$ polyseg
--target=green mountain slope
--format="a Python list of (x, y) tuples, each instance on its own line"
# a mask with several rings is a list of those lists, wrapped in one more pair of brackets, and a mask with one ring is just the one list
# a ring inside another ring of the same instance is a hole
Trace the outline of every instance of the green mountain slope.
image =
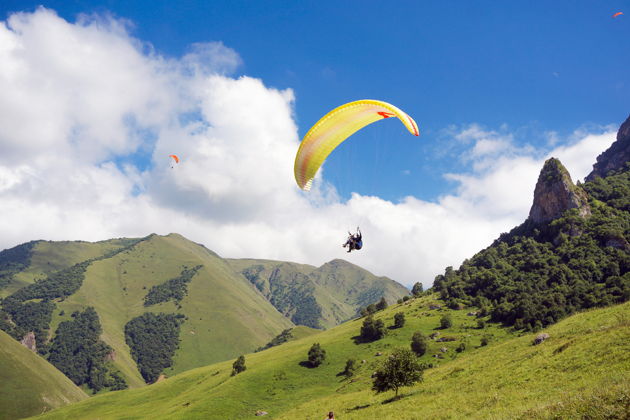
[[(488, 418), (508, 418), (536, 416), (541, 407), (554, 406), (563, 401), (575, 402), (570, 410), (592, 410), (599, 401), (612, 401), (608, 409), (623, 410), (630, 390), (630, 303), (577, 314), (545, 330), (551, 337), (539, 346), (531, 345), (535, 334), (518, 335), (493, 325), (478, 330), (476, 319), (467, 315), (467, 310), (428, 309), (435, 302), (430, 296), (390, 307), (374, 316), (391, 326), (394, 313), (404, 311), (407, 321), (403, 328), (389, 331), (385, 338), (371, 343), (355, 344), (353, 338), (359, 331), (362, 320), (351, 321), (318, 334), (245, 356), (247, 370), (231, 377), (232, 360), (189, 371), (146, 388), (107, 394), (57, 410), (43, 418), (118, 418), (123, 416), (136, 418), (213, 419), (253, 417), (257, 410), (267, 411), (270, 418), (294, 419), (298, 418), (319, 419), (331, 409), (344, 419)], [(456, 340), (445, 342), (429, 341), (428, 351), (421, 359), (436, 366), (425, 371), (424, 382), (402, 389), (403, 399), (389, 402), (394, 393), (376, 394), (371, 390), (371, 375), (395, 348), (409, 346), (411, 336), (417, 329), (427, 334), (438, 332)], [(325, 362), (318, 369), (301, 366), (313, 342), (319, 342), (328, 354)], [(339, 375), (350, 357), (360, 362), (355, 376), (349, 379)], [(454, 326), (445, 330), (438, 329), (441, 316), (451, 314)], [(455, 350), (463, 341), (467, 348), (459, 354)], [(479, 345), (483, 337), (490, 338), (487, 346)], [(434, 359), (433, 354), (442, 354), (445, 359)]]
[[(141, 385), (145, 382), (141, 377), (125, 340), (125, 326), (130, 320), (147, 312), (179, 313), (186, 317), (180, 328), (180, 343), (171, 367), (165, 373), (170, 375), (192, 368), (205, 365), (250, 351), (267, 342), (278, 333), (293, 325), (272, 307), (266, 299), (239, 276), (218, 256), (205, 248), (187, 240), (180, 235), (172, 234), (165, 237), (154, 235), (126, 251), (109, 258), (94, 262), (88, 268), (81, 288), (74, 294), (56, 305), (65, 315), (59, 316), (60, 311), (55, 311), (52, 322), (54, 327), (76, 310), (90, 306), (96, 309), (103, 329), (102, 340), (114, 349), (114, 363), (125, 376), (132, 387)], [(180, 302), (170, 301), (144, 306), (144, 298), (151, 288), (178, 276), (185, 267), (194, 267), (198, 265), (202, 266), (187, 285), (187, 293)]]
[[(582, 187), (569, 185), (570, 190), (581, 191), (581, 195), (589, 199), (583, 209), (570, 208), (552, 220), (537, 222), (530, 217), (523, 224), (504, 234), (490, 246), (463, 263), (459, 269), (447, 268), (444, 274), (436, 277), (434, 287), (444, 299), (454, 303), (460, 302), (482, 306), (491, 314), (493, 320), (527, 330), (552, 324), (566, 316), (580, 310), (624, 302), (630, 299), (630, 214), (627, 203), (630, 198), (630, 173), (627, 168), (607, 177), (585, 183)], [(563, 177), (565, 184), (568, 174), (558, 160), (549, 159), (542, 169), (536, 189), (544, 188), (546, 184), (561, 184), (555, 179)], [(548, 193), (546, 201), (551, 202), (555, 197)]]
[(318, 268), (309, 265), (278, 261), (249, 259), (228, 259), (229, 265), (242, 274), (263, 293), (276, 308), (295, 323), (316, 328), (328, 328), (355, 317), (361, 308), (378, 301), (384, 296), (391, 304), (409, 293), (405, 287), (386, 277), (377, 277), (362, 268), (343, 260), (337, 259), (329, 262)]
[[(26, 285), (33, 283), (36, 279), (44, 277), (52, 273), (89, 259), (97, 258), (128, 245), (129, 239), (112, 239), (93, 243), (84, 241), (34, 241), (0, 252), (0, 297), (5, 297)], [(1, 263), (6, 260), (6, 267)]]
[[(0, 274), (4, 280), (0, 287), (5, 298), (0, 304), (0, 327), (18, 340), (30, 331), (35, 333), (37, 350), (47, 358), (50, 349), (67, 354), (68, 345), (78, 350), (87, 346), (72, 342), (89, 336), (71, 333), (55, 344), (57, 330), (63, 321), (67, 332), (78, 327), (67, 324), (90, 307), (95, 308), (94, 327), (102, 329), (102, 345), (95, 342), (89, 345), (91, 358), (105, 350), (113, 375), (118, 369), (130, 387), (137, 387), (156, 379), (161, 372), (168, 376), (193, 368), (228, 359), (257, 349), (294, 324), (274, 308), (267, 298), (288, 315), (305, 322), (313, 314), (316, 325), (329, 326), (354, 316), (359, 306), (374, 302), (384, 295), (392, 301), (407, 292), (405, 288), (386, 278), (378, 278), (356, 266), (340, 260), (333, 261), (319, 268), (291, 263), (251, 260), (224, 260), (211, 251), (176, 234), (165, 236), (152, 235), (137, 239), (115, 239), (93, 243), (79, 241), (69, 242), (34, 241), (0, 252)], [(57, 354), (57, 367), (66, 366), (66, 374), (73, 378), (90, 378), (90, 384), (98, 390), (98, 361), (84, 363), (81, 372)], [(272, 292), (264, 294), (234, 268), (241, 271), (253, 265), (264, 264), (261, 280), (268, 272), (276, 274), (268, 283)], [(173, 332), (156, 325), (156, 332), (135, 331), (134, 350), (129, 348), (128, 324), (142, 330), (150, 319), (163, 320)], [(171, 314), (154, 318), (140, 317), (147, 312)], [(169, 344), (163, 339), (167, 334), (174, 342)], [(285, 281), (293, 275), (299, 281)], [(152, 347), (154, 340), (162, 343)]]
[(4, 332), (0, 330), (0, 419), (16, 419), (36, 415), (67, 404), (80, 401), (87, 398), (86, 394), (53, 366), (14, 340)]

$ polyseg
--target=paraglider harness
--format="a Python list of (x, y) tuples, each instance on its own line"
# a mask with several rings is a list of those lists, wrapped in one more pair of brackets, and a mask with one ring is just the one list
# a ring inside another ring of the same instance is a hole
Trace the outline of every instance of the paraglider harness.
[(358, 226), (357, 229), (357, 233), (355, 234), (350, 233), (352, 232), (348, 232), (349, 236), (345, 244), (342, 245), (343, 248), (348, 247), (348, 253), (352, 251), (353, 250), (360, 250), (362, 247), (362, 235), (360, 230)]

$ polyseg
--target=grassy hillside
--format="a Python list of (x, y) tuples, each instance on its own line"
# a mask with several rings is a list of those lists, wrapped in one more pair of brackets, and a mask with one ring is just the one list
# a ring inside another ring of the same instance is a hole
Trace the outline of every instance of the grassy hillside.
[[(561, 414), (560, 418), (571, 418), (589, 410), (616, 412), (627, 409), (630, 384), (630, 303), (577, 314), (545, 330), (551, 338), (537, 346), (531, 345), (535, 334), (519, 335), (494, 324), (478, 330), (476, 318), (467, 316), (467, 310), (428, 309), (433, 298), (426, 297), (390, 307), (376, 316), (390, 326), (395, 312), (405, 311), (407, 322), (403, 328), (390, 331), (383, 340), (356, 345), (352, 338), (358, 333), (362, 320), (354, 320), (318, 334), (257, 353), (245, 355), (247, 370), (233, 377), (229, 376), (233, 360), (189, 371), (143, 389), (110, 393), (49, 413), (44, 418), (215, 418), (251, 418), (257, 410), (268, 411), (269, 418), (290, 419), (320, 419), (328, 410), (335, 410), (342, 419), (485, 418), (542, 418), (547, 409)], [(424, 382), (402, 390), (403, 399), (391, 402), (392, 392), (377, 395), (371, 389), (371, 374), (395, 347), (408, 347), (411, 336), (417, 330), (455, 337), (453, 342), (430, 342), (428, 351), (422, 360), (434, 363), (435, 367), (424, 372)], [(308, 350), (315, 341), (327, 351), (327, 360), (318, 368), (303, 367), (300, 363), (306, 360)], [(357, 374), (349, 380), (339, 375), (349, 357), (361, 361)], [(454, 326), (446, 330), (437, 329), (441, 316), (450, 312)], [(454, 350), (463, 340), (467, 345), (465, 351), (457, 354)], [(490, 338), (488, 346), (479, 346), (483, 336)], [(432, 354), (444, 354), (444, 360), (433, 359)], [(442, 347), (448, 349), (446, 353), (438, 351)]]
[[(72, 312), (92, 305), (97, 310), (103, 330), (102, 339), (115, 350), (114, 363), (125, 376), (131, 387), (140, 386), (143, 382), (125, 340), (124, 328), (126, 323), (145, 312), (180, 313), (187, 317), (181, 328), (179, 349), (174, 358), (173, 366), (165, 372), (167, 376), (192, 368), (205, 365), (251, 351), (267, 342), (278, 333), (293, 325), (272, 307), (265, 298), (215, 254), (203, 247), (175, 234), (162, 237), (156, 235), (115, 256), (92, 263), (88, 268), (82, 285), (78, 292), (56, 305), (58, 309), (53, 313), (52, 330), (63, 320), (67, 320)], [(204, 266), (193, 276), (187, 287), (188, 293), (180, 303), (170, 301), (144, 307), (144, 298), (152, 287), (178, 276), (184, 267), (193, 267), (198, 265)]]
[(264, 294), (276, 308), (295, 323), (316, 328), (329, 328), (355, 316), (359, 309), (377, 301), (384, 297), (391, 303), (408, 294), (408, 289), (387, 277), (378, 277), (363, 269), (346, 261), (337, 259), (329, 262), (318, 268), (310, 265), (279, 261), (248, 259), (228, 259), (229, 264), (237, 271), (242, 274)]
[(15, 419), (35, 415), (71, 403), (84, 400), (88, 396), (52, 365), (14, 340), (4, 332), (0, 330), (0, 419)]
[[(96, 258), (127, 245), (128, 239), (113, 239), (94, 243), (82, 241), (34, 241), (30, 250), (27, 264), (19, 269), (3, 287), (0, 284), (0, 297), (5, 297), (25, 286), (56, 271), (60, 270), (89, 259)], [(4, 250), (1, 254), (11, 250)]]

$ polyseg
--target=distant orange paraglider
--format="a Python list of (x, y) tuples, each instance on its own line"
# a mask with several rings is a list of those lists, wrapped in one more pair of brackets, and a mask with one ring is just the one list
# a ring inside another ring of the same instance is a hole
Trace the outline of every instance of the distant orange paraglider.
[[(172, 154), (168, 156), (173, 159), (178, 165), (179, 163), (179, 159), (177, 155)], [(175, 168), (174, 167), (174, 164), (171, 164), (171, 169)]]
[(614, 16), (611, 17), (615, 18), (621, 15), (623, 15), (623, 12), (618, 12), (612, 15)]

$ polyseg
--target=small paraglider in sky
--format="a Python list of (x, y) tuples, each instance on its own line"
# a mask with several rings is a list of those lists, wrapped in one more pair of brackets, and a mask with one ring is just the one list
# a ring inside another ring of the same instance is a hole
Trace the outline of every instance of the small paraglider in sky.
[(614, 16), (611, 17), (615, 18), (621, 15), (623, 15), (623, 12), (618, 12), (612, 15)]
[(179, 159), (177, 155), (172, 154), (168, 156), (171, 158), (171, 168), (172, 170), (174, 168), (174, 164), (177, 163), (177, 164), (179, 163)]
[(308, 191), (317, 172), (331, 152), (346, 139), (359, 130), (366, 126), (379, 120), (396, 117), (402, 122), (411, 134), (419, 137), (419, 130), (417, 125), (411, 117), (393, 105), (382, 101), (374, 100), (361, 100), (351, 102), (334, 109), (321, 118), (305, 135), (297, 152), (294, 165), (294, 175), (299, 188)]

